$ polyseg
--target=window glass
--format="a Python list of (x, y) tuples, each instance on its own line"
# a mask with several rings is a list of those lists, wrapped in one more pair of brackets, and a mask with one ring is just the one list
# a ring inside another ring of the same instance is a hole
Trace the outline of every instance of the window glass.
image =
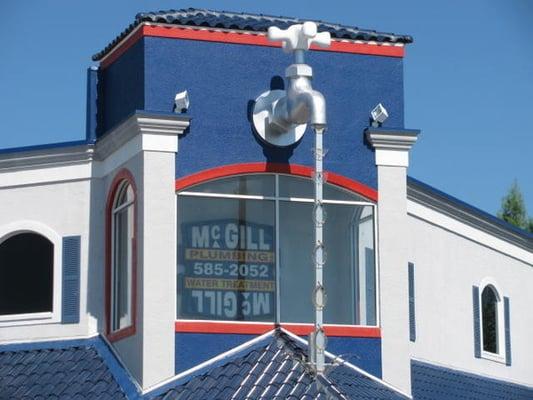
[(489, 286), (484, 288), (482, 295), (482, 318), (483, 340), (483, 350), (489, 352), (497, 354), (499, 353), (498, 344), (498, 323), (497, 306), (498, 300), (495, 291)]
[(187, 189), (186, 191), (208, 193), (232, 194), (266, 196), (275, 196), (275, 176), (270, 174), (262, 174), (260, 175), (243, 175), (220, 179), (197, 185)]
[[(285, 198), (306, 198), (310, 199), (314, 198), (314, 184), (312, 180), (308, 178), (295, 177), (293, 176), (279, 174), (279, 196)], [(356, 201), (368, 201), (357, 194), (342, 189), (330, 184), (324, 185), (323, 194), (324, 199), (331, 200)]]
[[(314, 321), (314, 307), (311, 299), (314, 286), (314, 262), (312, 258), (314, 242), (313, 202), (301, 201), (293, 198), (312, 198), (312, 180), (279, 175), (278, 196), (266, 199), (228, 198), (212, 196), (191, 195), (195, 188), (187, 189), (184, 194), (178, 195), (178, 274), (177, 317), (183, 319), (256, 321), (309, 322)], [(326, 219), (324, 237), (327, 255), (324, 271), (324, 283), (327, 294), (327, 303), (324, 312), (325, 323), (375, 326), (377, 322), (376, 299), (376, 272), (374, 248), (374, 209), (372, 205), (342, 203), (342, 201), (362, 201), (359, 196), (330, 185), (325, 185), (325, 192), (330, 194), (329, 198), (341, 203), (325, 203)], [(227, 178), (202, 184), (204, 193), (227, 193), (223, 183), (233, 187), (235, 180)], [(275, 188), (276, 180), (274, 175), (254, 175), (255, 185)], [(279, 276), (279, 288), (276, 287), (276, 272)], [(261, 177), (270, 183), (259, 184)]]
[[(327, 255), (324, 270), (324, 284), (327, 295), (327, 302), (324, 312), (324, 323), (374, 325), (376, 321), (375, 306), (375, 277), (373, 257), (373, 222), (371, 216), (372, 207), (331, 204), (325, 204), (327, 216), (324, 237)], [(313, 203), (288, 202), (282, 201), (279, 208), (280, 224), (281, 320), (287, 322), (311, 322), (314, 318), (314, 309), (311, 304), (311, 296), (314, 286), (314, 266), (312, 257), (314, 241), (314, 235), (312, 215)], [(361, 213), (363, 209), (370, 209), (370, 219), (361, 223)]]
[(0, 244), (0, 315), (8, 315), (43, 312), (51, 312), (53, 303), (53, 244), (43, 236), (33, 233), (22, 233), (11, 237)]
[(207, 319), (249, 321), (274, 321), (276, 312), (275, 307), (275, 256), (274, 201), (260, 200), (198, 198), (182, 196), (179, 200), (178, 213), (179, 222), (178, 257), (178, 317), (186, 319)]
[(113, 332), (132, 325), (132, 271), (133, 251), (134, 229), (134, 212), (133, 201), (134, 197), (131, 185), (126, 184), (119, 190), (113, 213), (113, 251), (112, 282), (112, 317), (111, 326)]

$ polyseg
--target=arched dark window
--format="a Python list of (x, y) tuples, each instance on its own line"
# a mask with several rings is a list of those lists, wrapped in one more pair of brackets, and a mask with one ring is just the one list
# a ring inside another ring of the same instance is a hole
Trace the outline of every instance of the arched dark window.
[(132, 275), (133, 253), (134, 227), (133, 216), (134, 218), (134, 193), (132, 187), (129, 183), (125, 182), (120, 186), (117, 194), (112, 212), (113, 242), (112, 276), (112, 294), (111, 327), (113, 331), (116, 331), (132, 325)]
[(47, 238), (35, 233), (19, 233), (0, 243), (0, 315), (10, 315), (45, 312), (52, 312), (53, 306), (53, 276), (54, 246)]
[(498, 306), (499, 298), (492, 286), (486, 286), (483, 290), (481, 295), (482, 307), (482, 323), (483, 345), (483, 350), (491, 353), (498, 354), (499, 352), (499, 340), (498, 336), (499, 326)]
[(106, 228), (107, 243), (106, 256), (106, 294), (107, 336), (109, 340), (113, 341), (135, 334), (136, 308), (135, 300), (136, 284), (136, 189), (133, 177), (129, 171), (121, 170), (116, 176), (110, 188), (107, 205)]

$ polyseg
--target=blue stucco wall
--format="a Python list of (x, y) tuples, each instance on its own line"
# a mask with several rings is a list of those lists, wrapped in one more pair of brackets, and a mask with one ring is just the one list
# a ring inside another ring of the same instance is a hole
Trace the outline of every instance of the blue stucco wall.
[(175, 364), (175, 370), (176, 374), (184, 371), (246, 342), (253, 339), (256, 335), (242, 334), (220, 334), (198, 333), (175, 333), (175, 347), (176, 351)]
[[(241, 334), (215, 334), (193, 333), (176, 333), (175, 338), (175, 347), (176, 351), (175, 364), (175, 370), (176, 374), (180, 373), (214, 357), (248, 341), (256, 337), (255, 335)], [(377, 338), (362, 338), (328, 337), (328, 345), (327, 350), (337, 356), (341, 356), (345, 360), (380, 378), (382, 373), (381, 368), (381, 339)]]
[[(177, 160), (177, 176), (182, 177), (198, 171), (229, 164), (253, 162), (287, 162), (312, 166), (313, 136), (309, 129), (301, 142), (290, 148), (283, 149), (271, 147), (260, 142), (253, 133), (248, 117), (252, 102), (273, 83), (277, 89), (286, 68), (292, 61), (292, 57), (278, 48), (150, 37), (146, 37), (131, 48), (103, 72), (103, 88), (105, 92), (103, 131), (108, 130), (138, 109), (149, 111), (170, 112), (173, 108), (173, 99), (176, 92), (187, 89), (192, 103), (188, 113), (193, 119), (189, 132), (180, 138)], [(325, 146), (330, 150), (324, 164), (327, 169), (376, 188), (376, 172), (373, 153), (364, 142), (363, 131), (369, 124), (369, 111), (381, 101), (389, 111), (390, 117), (383, 126), (403, 127), (403, 67), (401, 58), (314, 51), (307, 53), (307, 61), (314, 69), (313, 87), (324, 94), (327, 101), (329, 126), (325, 139)]]
[[(309, 129), (302, 141), (291, 147), (283, 149), (268, 146), (255, 137), (249, 119), (249, 113), (254, 100), (262, 93), (270, 88), (279, 89), (282, 84), (285, 69), (293, 59), (278, 48), (149, 37), (145, 37), (133, 46), (116, 61), (99, 73), (97, 133), (100, 137), (137, 110), (149, 112), (172, 112), (175, 92), (188, 90), (191, 104), (188, 114), (193, 119), (187, 134), (180, 136), (176, 167), (177, 178), (207, 169), (230, 164), (256, 162), (292, 163), (313, 166), (313, 135)], [(377, 177), (373, 152), (364, 142), (364, 129), (369, 126), (369, 111), (380, 102), (388, 109), (390, 116), (383, 127), (403, 127), (403, 60), (399, 58), (312, 51), (307, 54), (307, 61), (314, 69), (313, 87), (323, 93), (327, 102), (329, 127), (324, 141), (328, 152), (324, 168), (377, 189)], [(252, 339), (254, 335), (176, 333), (176, 373), (181, 372), (245, 342)], [(330, 337), (327, 349), (377, 376), (381, 376), (381, 339)]]
[(90, 67), (87, 71), (87, 82), (86, 105), (86, 140), (89, 142), (94, 142), (96, 138), (98, 103), (98, 69), (95, 67)]
[(328, 337), (327, 350), (333, 354), (340, 357), (379, 378), (382, 378), (381, 352), (381, 338), (361, 338), (339, 337)]
[[(181, 177), (202, 170), (228, 164), (252, 162), (287, 162), (313, 166), (312, 152), (313, 135), (308, 132), (300, 143), (289, 149), (272, 148), (260, 142), (253, 134), (248, 118), (249, 105), (274, 82), (284, 75), (285, 68), (292, 62), (292, 57), (278, 48), (156, 38), (145, 38), (145, 106), (146, 110), (171, 111), (175, 93), (185, 89), (189, 91), (191, 102), (190, 114), (193, 119), (189, 134), (180, 138), (180, 150), (177, 160), (177, 176)], [(389, 109), (391, 117), (387, 122), (391, 126), (403, 126), (403, 105), (402, 60), (397, 58), (357, 55), (327, 52), (308, 52), (307, 61), (314, 69), (313, 87), (322, 92), (327, 100), (329, 126), (325, 142), (329, 152), (325, 162), (326, 169), (355, 179), (372, 187), (376, 187), (376, 173), (373, 153), (363, 142), (363, 129), (368, 126), (369, 111), (380, 101)]]
[(98, 111), (96, 131), (96, 136), (100, 137), (136, 111), (144, 109), (145, 78), (144, 71), (144, 39), (141, 39), (107, 68), (100, 69), (98, 79)]

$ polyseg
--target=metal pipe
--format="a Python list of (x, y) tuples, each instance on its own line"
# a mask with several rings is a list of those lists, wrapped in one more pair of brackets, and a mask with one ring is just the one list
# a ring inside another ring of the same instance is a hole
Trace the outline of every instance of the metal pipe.
[(322, 373), (325, 368), (325, 334), (323, 328), (323, 309), (325, 305), (325, 297), (326, 295), (323, 283), (323, 267), (325, 263), (325, 250), (323, 236), (323, 228), (325, 221), (325, 216), (323, 202), (323, 160), (324, 156), (323, 139), (324, 126), (313, 126), (315, 130), (315, 146), (314, 150), (315, 156), (314, 197), (315, 246), (314, 260), (315, 278), (315, 287), (313, 300), (315, 308), (315, 316), (314, 331), (311, 337), (314, 342), (309, 345), (314, 347), (312, 354), (314, 357), (313, 363), (317, 373)]

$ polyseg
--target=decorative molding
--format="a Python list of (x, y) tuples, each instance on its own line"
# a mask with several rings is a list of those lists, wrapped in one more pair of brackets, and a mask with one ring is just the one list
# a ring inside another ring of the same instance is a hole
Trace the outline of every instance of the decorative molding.
[[(505, 250), (493, 243), (495, 239), (503, 240), (529, 252), (530, 258), (525, 258), (519, 255), (512, 255), (515, 257), (528, 263), (533, 263), (533, 256), (530, 255), (533, 248), (533, 235), (507, 224), (493, 216), (476, 209), (469, 205), (431, 188), (411, 178), (407, 182), (407, 198), (414, 202), (460, 222), (460, 223), (478, 230), (491, 236), (490, 240), (480, 240), (473, 239), (489, 247), (494, 248), (509, 255), (509, 250)], [(425, 217), (421, 218), (440, 226), (448, 226), (438, 219)], [(408, 207), (408, 212), (414, 216), (421, 217), (414, 207)], [(470, 238), (473, 237), (464, 230), (466, 229), (460, 229), (456, 233)]]
[(96, 148), (97, 160), (104, 160), (121, 147), (134, 138), (141, 137), (137, 144), (137, 151), (150, 151), (177, 152), (178, 148), (178, 143), (177, 136), (183, 134), (190, 124), (190, 118), (181, 115), (163, 114), (154, 114), (137, 112), (109, 131), (97, 141)]
[(389, 166), (408, 167), (409, 163), (408, 152), (417, 140), (420, 131), (416, 130), (373, 128), (366, 128), (365, 133), (366, 139), (375, 150), (376, 154), (376, 165)]
[(68, 166), (89, 163), (94, 159), (94, 145), (86, 143), (72, 146), (59, 147), (43, 147), (38, 149), (21, 151), (19, 152), (16, 151), (0, 154), (0, 173), (9, 172), (27, 169), (34, 169), (52, 166), (56, 167), (61, 166)]
[(144, 151), (167, 152), (175, 153), (178, 149), (178, 135), (183, 134), (190, 124), (190, 117), (174, 114), (152, 113), (138, 111), (106, 134), (94, 144), (86, 142), (73, 142), (62, 144), (53, 144), (28, 148), (14, 149), (0, 153), (0, 188), (8, 188), (24, 186), (99, 178), (108, 174), (139, 152)]

